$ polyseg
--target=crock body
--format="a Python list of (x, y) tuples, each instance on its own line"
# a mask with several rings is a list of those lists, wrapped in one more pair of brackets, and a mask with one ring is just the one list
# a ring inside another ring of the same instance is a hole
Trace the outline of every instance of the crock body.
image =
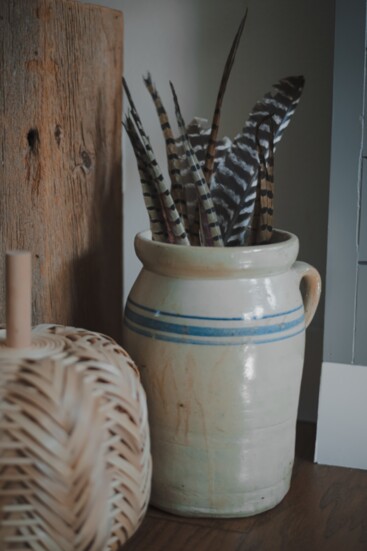
[(140, 369), (142, 381), (147, 395), (153, 459), (152, 504), (173, 513), (194, 516), (244, 516), (256, 514), (275, 506), (288, 492), (294, 458), (295, 430), (305, 345), (305, 305), (300, 290), (300, 280), (305, 276), (313, 303), (307, 305), (309, 323), (317, 304), (320, 286), (318, 273), (307, 264), (296, 262), (299, 241), (295, 235), (278, 231), (273, 244), (253, 247), (224, 248), (190, 247), (153, 242), (148, 231), (136, 236), (135, 247), (143, 267), (130, 293), (125, 310), (123, 344)]

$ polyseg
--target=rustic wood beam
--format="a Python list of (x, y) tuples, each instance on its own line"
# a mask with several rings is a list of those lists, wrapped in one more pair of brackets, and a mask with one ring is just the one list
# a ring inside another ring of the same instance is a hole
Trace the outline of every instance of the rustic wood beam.
[(81, 4), (73, 0), (6, 0), (0, 3), (0, 321), (5, 321), (5, 251), (9, 249), (31, 250), (33, 267), (33, 295), (32, 310), (33, 324), (47, 322), (76, 325), (108, 333), (119, 340), (121, 331), (122, 289), (122, 193), (121, 178), (122, 38), (122, 12), (97, 6)]

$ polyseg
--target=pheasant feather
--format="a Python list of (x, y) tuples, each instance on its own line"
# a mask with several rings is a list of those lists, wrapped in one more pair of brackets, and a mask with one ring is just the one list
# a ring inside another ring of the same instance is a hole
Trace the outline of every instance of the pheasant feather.
[[(188, 161), (184, 144), (183, 136), (181, 134), (175, 141), (178, 154), (178, 161), (180, 169), (181, 181), (186, 204), (186, 209), (189, 229), (190, 241), (192, 245), (200, 245), (200, 222), (198, 196), (195, 183), (193, 181), (191, 169), (191, 165)], [(204, 167), (205, 157), (205, 152), (207, 147), (210, 130), (202, 127), (202, 123), (207, 123), (205, 119), (194, 118), (192, 122), (186, 127), (186, 135), (201, 167)]]
[(273, 208), (274, 186), (274, 145), (272, 140), (270, 138), (269, 149), (269, 155), (266, 161), (262, 151), (261, 144), (259, 147), (260, 169), (260, 218), (259, 229), (256, 242), (258, 244), (262, 244), (270, 242), (273, 231)]
[[(176, 243), (176, 238), (172, 226), (172, 222), (167, 214), (167, 203), (165, 195), (159, 192), (156, 180), (156, 174), (153, 168), (151, 157), (148, 155), (139, 135), (132, 122), (131, 116), (127, 116), (127, 120), (130, 127), (130, 131), (129, 135), (141, 174), (141, 182), (143, 186), (143, 195), (148, 211), (148, 215), (152, 215), (155, 226), (151, 228), (157, 239), (171, 243)], [(134, 127), (134, 139), (132, 139), (131, 127)], [(165, 239), (160, 238), (161, 232)], [(159, 222), (163, 225), (163, 229), (160, 227)], [(139, 141), (139, 147), (137, 144)]]
[(269, 160), (271, 145), (274, 152), (275, 146), (280, 140), (286, 127), (289, 123), (299, 101), (304, 85), (304, 78), (300, 76), (280, 80), (262, 100), (256, 103), (243, 130), (235, 139), (226, 153), (225, 157), (220, 160), (211, 180), (211, 191), (219, 222), (221, 226), (224, 245), (245, 245), (249, 238), (250, 224), (253, 214), (257, 194), (256, 189), (258, 182), (259, 158), (257, 144), (260, 143), (264, 160)]
[(205, 164), (203, 171), (207, 182), (209, 182), (213, 172), (216, 146), (220, 120), (221, 108), (226, 88), (241, 37), (247, 16), (247, 8), (245, 14), (241, 21), (230, 50), (224, 69), (217, 97), (212, 123), (206, 155)]
[(148, 138), (145, 132), (139, 116), (134, 104), (125, 79), (123, 79), (124, 88), (131, 108), (131, 114), (141, 138), (142, 145), (143, 143), (145, 155), (148, 161), (146, 166), (148, 171), (152, 176), (164, 210), (163, 214), (168, 224), (168, 234), (172, 233), (174, 236), (174, 242), (178, 244), (186, 245), (190, 244), (180, 217), (170, 192), (165, 182), (156, 160)]
[(175, 139), (172, 130), (167, 113), (164, 107), (159, 94), (151, 79), (151, 75), (149, 73), (144, 79), (145, 84), (154, 102), (165, 141), (168, 167), (169, 173), (171, 180), (171, 193), (178, 212), (182, 218), (187, 234), (189, 230), (186, 207), (185, 195), (181, 181), (179, 163)]
[(262, 245), (270, 242), (273, 232), (273, 208), (274, 186), (274, 178), (273, 174), (274, 164), (274, 144), (270, 140), (269, 159), (265, 160), (260, 143), (258, 143), (259, 163), (259, 170), (258, 175), (259, 181), (257, 189), (257, 194), (252, 224), (251, 227), (252, 232), (249, 236), (249, 245)]
[(192, 245), (200, 245), (200, 224), (199, 220), (195, 218), (196, 208), (198, 205), (198, 197), (195, 184), (194, 185), (190, 167), (187, 160), (183, 143), (181, 137), (176, 139), (176, 146), (178, 155), (180, 172), (180, 182), (182, 186), (182, 191), (184, 198), (186, 212), (189, 238)]
[(223, 246), (222, 237), (215, 210), (209, 189), (199, 163), (187, 137), (185, 129), (185, 124), (182, 117), (176, 93), (172, 83), (170, 82), (172, 92), (175, 105), (176, 114), (178, 125), (182, 134), (186, 154), (191, 167), (192, 176), (197, 189), (200, 203), (200, 209), (203, 232), (204, 245)]
[(155, 186), (151, 178), (144, 159), (144, 149), (136, 132), (136, 130), (130, 117), (126, 116), (125, 120), (124, 127), (130, 139), (137, 160), (137, 164), (141, 182), (144, 201), (148, 213), (153, 240), (162, 242), (166, 242), (168, 240), (167, 227), (162, 215), (162, 210)]

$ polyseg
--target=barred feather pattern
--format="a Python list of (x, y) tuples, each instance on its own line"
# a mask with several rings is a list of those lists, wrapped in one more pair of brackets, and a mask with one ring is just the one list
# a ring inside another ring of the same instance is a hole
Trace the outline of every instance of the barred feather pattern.
[(245, 14), (241, 21), (238, 29), (233, 41), (229, 54), (227, 58), (222, 77), (217, 97), (208, 144), (207, 149), (205, 163), (203, 170), (207, 182), (209, 182), (214, 168), (215, 153), (217, 141), (220, 119), (221, 109), (226, 88), (237, 51), (240, 40), (246, 20), (248, 11), (247, 8)]
[[(188, 219), (191, 244), (199, 245), (200, 214), (196, 188), (192, 180), (190, 167), (187, 162), (182, 136), (176, 138), (176, 147), (178, 154), (178, 160), (180, 168), (181, 179), (185, 195), (186, 206)], [(186, 134), (189, 139), (192, 148), (201, 167), (204, 167), (209, 138), (211, 130), (208, 126), (208, 122), (206, 119), (195, 117), (186, 128)], [(225, 154), (232, 142), (227, 138), (223, 138), (217, 142), (215, 151), (214, 170), (220, 160)]]
[[(178, 163), (180, 171), (180, 177), (185, 201), (188, 227), (190, 242), (193, 245), (200, 245), (200, 221), (198, 196), (195, 184), (192, 177), (191, 167), (187, 160), (186, 151), (184, 143), (183, 136), (180, 136), (175, 139), (176, 150), (178, 154)], [(195, 137), (198, 133), (200, 127), (201, 119), (195, 118), (186, 129), (186, 135), (189, 137), (191, 146), (196, 156), (201, 167), (204, 167), (205, 154), (205, 150), (207, 146), (207, 139), (204, 141), (199, 138), (200, 143), (195, 144)], [(190, 133), (194, 136), (193, 141), (190, 137)], [(203, 119), (204, 123), (208, 121)], [(204, 131), (210, 132), (210, 129)]]
[(186, 215), (187, 216), (186, 220), (188, 228), (188, 234), (191, 245), (200, 245), (200, 219), (195, 217), (196, 209), (198, 205), (198, 198), (195, 184), (194, 184), (190, 168), (187, 162), (187, 158), (185, 154), (185, 149), (181, 137), (178, 138), (176, 138), (176, 148), (178, 155), (178, 162), (180, 169), (180, 182), (182, 187), (182, 191), (185, 203)]
[(153, 83), (150, 73), (144, 78), (145, 84), (153, 100), (159, 119), (160, 124), (165, 140), (168, 168), (171, 181), (171, 194), (178, 212), (180, 215), (184, 225), (187, 234), (189, 231), (189, 226), (188, 222), (186, 204), (183, 187), (181, 182), (178, 155), (175, 140), (168, 116), (156, 87)]
[(256, 238), (256, 244), (265, 244), (270, 242), (273, 231), (273, 208), (274, 186), (274, 144), (270, 138), (269, 147), (269, 155), (266, 161), (262, 151), (261, 146), (259, 146), (259, 157), (260, 161), (259, 176), (259, 187), (258, 192), (260, 196), (260, 202), (259, 223)]
[(176, 93), (173, 84), (170, 82), (172, 92), (175, 105), (176, 115), (179, 128), (182, 133), (185, 150), (190, 166), (194, 183), (195, 183), (199, 198), (200, 218), (201, 222), (203, 245), (210, 246), (223, 246), (221, 233), (211, 195), (200, 165), (192, 148), (186, 133), (184, 121), (182, 117)]
[(10, 349), (4, 346), (4, 331), (1, 332), (0, 421), (0, 548), (24, 551), (117, 551), (135, 531), (143, 519), (149, 501), (151, 473), (150, 443), (146, 400), (137, 369), (124, 350), (111, 339), (100, 334), (70, 327), (58, 326), (38, 326), (33, 332), (31, 349)]
[(165, 220), (163, 219), (161, 203), (158, 196), (155, 186), (151, 179), (144, 160), (144, 150), (132, 121), (130, 117), (126, 116), (125, 120), (124, 127), (131, 141), (136, 158), (142, 189), (144, 202), (147, 210), (150, 223), (150, 229), (152, 233), (152, 240), (160, 242), (167, 242), (168, 238), (167, 227)]
[(221, 228), (224, 244), (229, 246), (244, 245), (249, 238), (250, 225), (253, 214), (257, 194), (256, 190), (258, 182), (259, 158), (257, 147), (257, 139), (260, 143), (265, 161), (270, 157), (270, 142), (274, 143), (274, 151), (293, 115), (300, 99), (304, 84), (303, 76), (290, 77), (280, 80), (262, 100), (256, 103), (241, 133), (237, 135), (224, 157), (220, 160), (211, 180), (211, 192)]
[(253, 216), (250, 225), (246, 245), (265, 244), (271, 241), (273, 229), (273, 208), (274, 186), (273, 170), (274, 162), (273, 152), (266, 162), (259, 148), (259, 154), (260, 164), (258, 174), (258, 184)]
[[(208, 122), (207, 119), (196, 117), (186, 126), (186, 134), (189, 139), (192, 148), (201, 167), (204, 168), (205, 164), (206, 156), (211, 130), (208, 126)], [(221, 159), (225, 157), (227, 150), (229, 150), (232, 144), (232, 143), (228, 136), (216, 141), (214, 165), (214, 172)], [(176, 146), (181, 152), (183, 150), (182, 136), (176, 139)], [(187, 163), (184, 169), (183, 167), (181, 171), (187, 169)], [(180, 154), (179, 156), (179, 162), (180, 160)]]
[[(137, 132), (134, 127), (134, 138), (131, 143), (136, 145), (135, 154), (139, 169), (139, 159), (141, 159), (143, 172), (141, 182), (143, 189), (143, 196), (148, 212), (148, 216), (152, 216), (152, 221), (151, 228), (153, 240), (163, 242), (176, 243), (177, 241), (169, 215), (170, 212), (167, 206), (167, 197), (165, 193), (159, 193), (159, 188), (156, 184), (156, 174), (152, 168), (152, 163), (143, 145)], [(125, 118), (133, 126), (132, 120), (129, 115)]]
[(147, 160), (146, 166), (155, 184), (164, 209), (163, 213), (168, 225), (167, 231), (168, 235), (174, 234), (174, 244), (190, 245), (190, 243), (179, 214), (177, 210), (169, 189), (166, 184), (162, 173), (157, 162), (148, 137), (145, 132), (139, 116), (126, 83), (125, 79), (123, 79), (124, 87), (131, 109), (131, 114), (141, 138)]

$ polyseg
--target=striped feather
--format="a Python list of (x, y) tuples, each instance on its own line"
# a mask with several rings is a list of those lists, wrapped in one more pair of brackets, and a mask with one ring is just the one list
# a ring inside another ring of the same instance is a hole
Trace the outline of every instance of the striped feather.
[(222, 237), (211, 195), (200, 165), (192, 148), (190, 142), (187, 137), (185, 129), (185, 124), (182, 117), (176, 93), (173, 84), (170, 82), (172, 92), (174, 101), (177, 120), (179, 128), (182, 134), (185, 151), (191, 169), (192, 175), (197, 191), (199, 198), (199, 203), (201, 226), (203, 231), (202, 236), (204, 245), (213, 246), (223, 246)]
[[(210, 127), (207, 126), (208, 122), (207, 119), (196, 117), (186, 126), (186, 134), (189, 140), (193, 150), (201, 167), (204, 168), (209, 139), (211, 131)], [(227, 151), (230, 147), (232, 143), (228, 136), (216, 141), (216, 146), (214, 164), (214, 172), (221, 158), (224, 157)], [(182, 136), (176, 138), (176, 147), (182, 151), (183, 145), (182, 140)]]
[(257, 192), (256, 196), (253, 216), (249, 226), (249, 230), (247, 237), (246, 245), (265, 244), (271, 241), (273, 229), (273, 203), (274, 189), (273, 168), (274, 164), (273, 147), (273, 143), (271, 146), (269, 158), (265, 160), (260, 144), (258, 144), (259, 164)]
[[(180, 170), (181, 182), (185, 199), (190, 241), (191, 245), (200, 245), (200, 217), (198, 197), (195, 183), (193, 181), (190, 163), (188, 163), (183, 136), (179, 136), (175, 141), (178, 154), (178, 162)], [(207, 146), (210, 129), (203, 129), (201, 124), (208, 122), (204, 119), (194, 118), (192, 122), (186, 127), (186, 134), (190, 141), (191, 146), (201, 167), (204, 167), (205, 157), (205, 153)], [(205, 136), (201, 134), (201, 130), (207, 133)]]
[(195, 184), (193, 180), (189, 164), (188, 164), (183, 141), (181, 138), (176, 138), (176, 147), (178, 155), (178, 161), (180, 172), (180, 184), (181, 182), (183, 192), (187, 218), (189, 240), (192, 245), (200, 245), (200, 222), (196, 215), (196, 208), (198, 205), (198, 196)]
[(304, 77), (291, 77), (280, 80), (264, 98), (256, 103), (242, 131), (234, 140), (231, 146), (227, 151), (225, 157), (220, 160), (211, 180), (211, 191), (218, 218), (222, 231), (223, 240), (225, 245), (243, 245), (248, 241), (251, 221), (253, 216), (256, 197), (256, 189), (258, 182), (258, 173), (260, 161), (257, 145), (260, 144), (265, 162), (269, 159), (271, 146), (274, 151), (298, 104), (304, 85)]
[[(181, 179), (183, 185), (185, 196), (189, 228), (190, 240), (191, 244), (200, 244), (199, 238), (200, 220), (196, 188), (192, 180), (191, 169), (187, 161), (182, 136), (179, 136), (176, 140), (176, 145), (180, 167)], [(195, 117), (186, 128), (186, 134), (189, 139), (192, 148), (201, 167), (204, 167), (208, 142), (211, 130), (207, 125), (208, 121), (206, 119)], [(218, 141), (215, 154), (214, 169), (218, 164), (219, 160), (223, 157), (231, 145), (229, 138), (224, 138)]]
[(179, 162), (176, 143), (169, 120), (168, 116), (155, 85), (153, 84), (150, 73), (148, 73), (144, 80), (146, 86), (153, 100), (159, 119), (160, 124), (165, 140), (166, 150), (168, 169), (171, 181), (171, 192), (174, 202), (184, 224), (185, 229), (187, 234), (189, 232), (189, 228), (184, 190), (181, 182)]
[(185, 245), (189, 245), (190, 243), (185, 231), (184, 227), (170, 192), (166, 184), (157, 162), (149, 140), (144, 130), (139, 116), (134, 104), (125, 79), (123, 79), (123, 84), (131, 109), (131, 116), (136, 126), (140, 136), (142, 145), (144, 146), (144, 151), (147, 161), (146, 166), (147, 170), (151, 175), (156, 187), (163, 209), (163, 214), (168, 226), (168, 235), (174, 234), (174, 243)]
[(154, 183), (151, 178), (148, 170), (144, 156), (144, 149), (136, 132), (132, 119), (128, 116), (125, 117), (124, 127), (129, 137), (135, 154), (142, 187), (143, 197), (148, 214), (150, 223), (150, 229), (152, 233), (152, 237), (153, 241), (166, 242), (170, 240), (167, 231), (167, 227), (164, 219), (162, 213), (161, 203), (158, 196)]
[(216, 146), (220, 120), (221, 109), (226, 88), (234, 61), (247, 16), (247, 8), (245, 14), (241, 21), (230, 50), (224, 69), (217, 97), (207, 149), (205, 163), (203, 170), (207, 182), (209, 182), (213, 172)]
[(271, 139), (269, 145), (269, 155), (267, 159), (265, 159), (260, 143), (258, 148), (260, 161), (259, 176), (259, 189), (260, 201), (259, 224), (256, 239), (256, 244), (262, 244), (269, 243), (271, 239), (273, 231), (273, 208), (274, 186), (274, 178), (273, 174), (274, 162), (274, 145)]

